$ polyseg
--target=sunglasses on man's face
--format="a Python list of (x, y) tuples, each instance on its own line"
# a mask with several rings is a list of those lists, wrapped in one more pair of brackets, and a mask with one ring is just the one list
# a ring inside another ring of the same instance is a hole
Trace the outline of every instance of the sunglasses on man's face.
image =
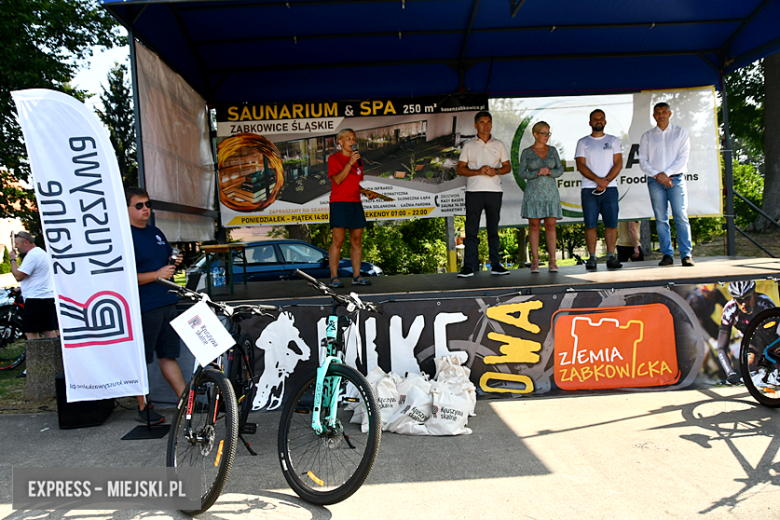
[(148, 200), (144, 202), (139, 202), (133, 205), (130, 205), (135, 207), (135, 209), (140, 210), (145, 206), (147, 207), (145, 208), (151, 208), (152, 204), (150, 200)]
[(735, 298), (736, 302), (741, 305), (744, 305), (748, 303), (750, 299), (749, 297), (745, 298)]

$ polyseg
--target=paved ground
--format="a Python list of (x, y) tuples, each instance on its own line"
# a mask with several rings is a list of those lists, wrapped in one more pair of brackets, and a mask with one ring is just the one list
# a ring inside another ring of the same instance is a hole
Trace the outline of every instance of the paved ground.
[[(260, 455), (252, 458), (241, 446), (226, 492), (203, 519), (336, 519), (340, 520), (403, 519), (633, 519), (678, 518), (733, 519), (780, 518), (780, 425), (777, 411), (758, 406), (741, 387), (704, 387), (676, 392), (645, 392), (569, 397), (479, 401), (470, 425), (475, 434), (457, 437), (414, 437), (384, 434), (377, 463), (365, 486), (346, 502), (325, 508), (306, 504), (285, 485), (275, 454), (277, 413), (258, 415), (259, 432), (250, 438)], [(11, 510), (10, 486), (13, 466), (164, 466), (165, 440), (121, 441), (121, 437), (136, 425), (132, 412), (116, 411), (102, 427), (60, 431), (55, 414), (0, 416), (2, 451), (0, 463), (0, 519), (76, 519), (185, 518), (179, 512), (24, 512)]]

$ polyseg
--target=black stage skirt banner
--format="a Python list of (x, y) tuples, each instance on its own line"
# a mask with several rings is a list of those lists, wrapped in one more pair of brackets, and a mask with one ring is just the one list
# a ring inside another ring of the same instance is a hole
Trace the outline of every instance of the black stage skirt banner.
[(220, 208), (223, 225), (228, 227), (328, 222), (331, 183), (327, 175), (327, 158), (336, 151), (336, 134), (347, 127), (355, 130), (364, 166), (363, 203), (367, 220), (390, 220), (465, 215), (465, 177), (459, 177), (456, 171), (463, 143), (475, 137), (474, 116), (481, 110), (490, 110), (493, 117), (492, 135), (505, 144), (513, 173), (502, 176), (503, 201), (501, 215), (501, 226), (528, 225), (520, 213), (527, 179), (520, 175), (522, 150), (534, 143), (532, 128), (536, 122), (547, 121), (554, 136), (548, 143), (556, 147), (564, 164), (564, 173), (556, 181), (563, 209), (564, 222), (582, 222), (581, 200), (582, 178), (574, 166), (576, 142), (592, 131), (588, 125), (590, 111), (599, 108), (606, 112), (607, 132), (619, 138), (624, 168), (617, 180), (621, 219), (653, 218), (645, 175), (639, 167), (638, 151), (641, 135), (655, 125), (651, 117), (653, 104), (663, 101), (673, 105), (674, 123), (689, 130), (691, 149), (686, 176), (690, 216), (721, 215), (721, 182), (714, 89), (708, 88), (644, 92), (616, 95), (503, 99), (469, 94), (393, 99), (217, 106), (217, 130)]
[[(715, 382), (726, 376), (718, 366), (715, 342), (723, 308), (729, 298), (727, 287), (713, 284), (600, 291), (587, 291), (545, 295), (516, 295), (393, 301), (383, 304), (384, 315), (362, 314), (358, 326), (349, 330), (346, 361), (366, 374), (377, 365), (386, 372), (435, 374), (434, 358), (454, 354), (464, 358), (478, 392), (498, 396), (514, 396), (570, 393), (584, 391), (630, 389), (660, 390), (685, 388), (698, 379)], [(275, 321), (260, 318), (243, 323), (246, 331), (256, 338), (255, 356), (259, 385), (253, 409), (276, 409), (295, 381), (316, 368), (330, 304), (288, 306)], [(758, 291), (778, 302), (776, 282), (758, 282)], [(736, 326), (732, 331), (732, 357), (736, 365), (740, 334)]]

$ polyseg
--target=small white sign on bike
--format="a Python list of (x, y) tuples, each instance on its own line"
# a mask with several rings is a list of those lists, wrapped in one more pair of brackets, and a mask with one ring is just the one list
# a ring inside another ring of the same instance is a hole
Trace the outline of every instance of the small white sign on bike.
[(171, 325), (195, 357), (201, 366), (205, 366), (235, 344), (235, 340), (206, 303), (201, 301), (192, 306), (171, 322)]

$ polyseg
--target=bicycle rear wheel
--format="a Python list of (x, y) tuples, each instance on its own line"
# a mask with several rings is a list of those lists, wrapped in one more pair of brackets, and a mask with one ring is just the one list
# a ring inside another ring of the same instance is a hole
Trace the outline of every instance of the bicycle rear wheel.
[(750, 393), (760, 404), (774, 408), (780, 407), (780, 365), (772, 361), (769, 357), (780, 360), (780, 308), (772, 308), (764, 311), (757, 315), (749, 324), (743, 337), (740, 349), (740, 368), (743, 381)]
[[(212, 369), (203, 369), (190, 384), (180, 400), (176, 418), (169, 435), (167, 457), (167, 466), (201, 468), (203, 472), (203, 479), (201, 483), (201, 509), (183, 512), (193, 515), (203, 513), (211, 507), (220, 495), (228, 479), (235, 458), (238, 432), (238, 417), (235, 395), (229, 382), (222, 372)], [(188, 408), (191, 408), (191, 419), (187, 418)]]
[[(316, 380), (316, 371), (303, 379), (291, 393), (282, 411), (278, 442), (279, 455), (283, 473), (289, 485), (303, 499), (313, 504), (326, 505), (337, 503), (349, 497), (363, 484), (372, 468), (377, 455), (381, 438), (381, 420), (375, 395), (366, 379), (353, 368), (342, 364), (331, 364), (326, 375), (326, 384), (340, 378), (338, 389), (340, 396), (335, 425), (318, 434), (312, 427), (312, 413)], [(356, 413), (367, 413), (368, 430), (365, 434), (361, 430), (361, 425), (349, 423), (353, 415), (351, 404), (357, 407)], [(330, 412), (328, 404), (323, 397), (320, 419), (325, 426)]]
[(22, 331), (21, 323), (15, 320), (9, 320), (7, 317), (0, 322), (0, 370), (11, 370), (17, 367), (24, 361), (26, 356), (24, 335)]
[(249, 334), (242, 334), (237, 341), (237, 346), (233, 348), (229, 376), (231, 382), (235, 391), (238, 409), (239, 425), (239, 432), (243, 433), (254, 434), (255, 424), (247, 426), (248, 415), (252, 409), (256, 388), (253, 378), (253, 368), (251, 365), (253, 359), (252, 352), (254, 344)]

